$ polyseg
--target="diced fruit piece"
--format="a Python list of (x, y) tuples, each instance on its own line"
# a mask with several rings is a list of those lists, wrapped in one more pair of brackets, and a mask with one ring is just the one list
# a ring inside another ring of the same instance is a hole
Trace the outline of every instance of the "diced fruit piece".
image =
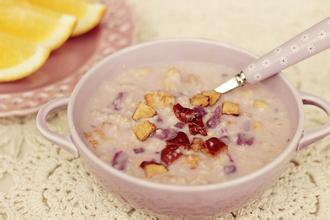
[(146, 93), (144, 97), (147, 105), (153, 108), (160, 108), (169, 106), (175, 103), (175, 97), (171, 95), (164, 92), (159, 91), (157, 92)]
[(28, 76), (32, 74), (44, 64), (49, 56), (50, 50), (44, 46), (32, 44), (27, 42), (26, 41), (4, 33), (0, 33), (0, 82), (8, 82), (18, 80)]
[(33, 6), (30, 5), (23, 1), (0, 1), (0, 26), (1, 32), (9, 34), (25, 40), (26, 41), (37, 45), (41, 45), (52, 50), (61, 46), (70, 36), (75, 26), (76, 18), (73, 16), (65, 14), (60, 14)]
[(221, 94), (215, 91), (211, 90), (209, 91), (205, 91), (200, 93), (196, 95), (191, 98), (190, 99), (190, 103), (194, 106), (205, 106), (203, 107), (209, 106), (213, 106), (219, 99), (221, 95)]
[(254, 105), (255, 108), (261, 109), (265, 109), (268, 105), (265, 101), (261, 100), (255, 100)]
[(135, 120), (138, 120), (144, 118), (148, 118), (152, 117), (157, 114), (155, 110), (151, 107), (147, 105), (142, 102), (140, 102), (137, 107), (132, 117), (134, 121)]
[(111, 164), (113, 168), (114, 166), (114, 168), (119, 170), (123, 170), (127, 167), (126, 166), (128, 160), (128, 156), (125, 152), (121, 151), (119, 151), (115, 153), (112, 159)]
[(182, 122), (186, 123), (190, 122), (193, 116), (194, 110), (187, 108), (186, 108), (182, 106), (178, 103), (173, 106), (173, 111), (176, 117)]
[(205, 96), (201, 94), (198, 94), (196, 95), (191, 98), (190, 97), (190, 101), (191, 105), (196, 106), (201, 106), (205, 107), (209, 105), (210, 101), (209, 97), (207, 96)]
[(187, 163), (191, 169), (196, 169), (198, 166), (200, 159), (197, 155), (185, 155), (184, 158), (185, 163)]
[(201, 150), (201, 149), (205, 148), (205, 144), (202, 138), (193, 138), (192, 144), (191, 144), (190, 148), (194, 151), (196, 152)]
[(170, 68), (166, 73), (164, 81), (164, 85), (166, 90), (176, 90), (179, 85), (180, 85), (181, 81), (181, 75), (178, 69), (174, 68)]
[(254, 121), (256, 122), (253, 122), (252, 126), (253, 130), (258, 130), (262, 127), (262, 123), (258, 121)]
[(202, 92), (202, 95), (209, 97), (209, 105), (212, 106), (217, 103), (217, 102), (219, 99), (221, 95), (221, 93), (219, 93), (213, 90), (209, 90), (211, 91), (206, 91)]
[(228, 150), (228, 146), (223, 142), (219, 139), (215, 137), (213, 137), (205, 141), (205, 149), (204, 147), (203, 151), (213, 156), (215, 156), (219, 154), (219, 153), (226, 152)]
[(185, 133), (180, 131), (180, 132), (176, 133), (178, 134), (173, 138), (165, 141), (169, 145), (175, 145), (179, 147), (181, 146), (186, 147), (186, 148), (190, 146), (190, 142), (188, 137)]
[(206, 126), (209, 128), (216, 128), (216, 127), (220, 122), (220, 118), (221, 110), (220, 106), (217, 106), (209, 119), (206, 123)]
[(156, 130), (156, 126), (152, 123), (146, 120), (138, 124), (133, 127), (133, 131), (136, 136), (140, 141), (144, 141), (145, 140)]
[(244, 133), (240, 133), (237, 135), (237, 139), (236, 143), (239, 145), (247, 145), (249, 146), (253, 144), (254, 142), (254, 136), (249, 135), (249, 134)]
[(152, 177), (156, 175), (164, 174), (164, 173), (168, 172), (168, 169), (163, 165), (154, 161), (143, 161), (140, 165), (141, 168), (143, 169), (146, 176), (147, 177)]
[(167, 145), (161, 152), (161, 159), (166, 165), (170, 165), (171, 164), (182, 156), (182, 154), (180, 150), (178, 145)]
[(49, 1), (41, 0), (29, 0), (27, 1), (37, 6), (42, 7), (49, 10), (55, 11), (62, 14), (66, 14), (74, 16), (78, 19), (77, 25), (75, 27), (72, 36), (80, 35), (87, 32), (96, 26), (101, 20), (105, 12), (106, 8), (103, 4), (98, 3), (94, 3), (84, 0), (53, 0)]
[(226, 101), (222, 105), (222, 114), (237, 116), (241, 115), (240, 114), (240, 112), (239, 105), (235, 103)]

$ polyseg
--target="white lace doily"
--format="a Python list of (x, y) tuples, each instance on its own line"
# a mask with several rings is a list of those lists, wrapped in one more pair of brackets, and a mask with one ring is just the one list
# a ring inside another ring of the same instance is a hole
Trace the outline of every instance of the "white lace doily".
[[(34, 115), (28, 117), (0, 119), (0, 219), (115, 219), (169, 219), (164, 216), (150, 216), (119, 202), (109, 194), (105, 193), (85, 169), (81, 161), (73, 158), (67, 153), (42, 138), (36, 129)], [(182, 0), (129, 0), (137, 19), (138, 37), (140, 41), (178, 36), (210, 38), (244, 47), (258, 54), (266, 52), (297, 33), (327, 16), (330, 9), (330, 1), (301, 0), (281, 1), (276, 0), (262, 1), (258, 0), (240, 1), (196, 0), (192, 1)], [(330, 138), (326, 138), (297, 155), (278, 181), (258, 200), (242, 209), (222, 217), (218, 216), (213, 218), (221, 219), (330, 219)], [(287, 70), (285, 74), (297, 88), (319, 95), (330, 100), (329, 78), (330, 74), (330, 55), (329, 50)], [(316, 127), (325, 122), (326, 118), (321, 112), (313, 108), (306, 108), (306, 127)], [(66, 132), (65, 111), (55, 115), (51, 123), (55, 130)]]

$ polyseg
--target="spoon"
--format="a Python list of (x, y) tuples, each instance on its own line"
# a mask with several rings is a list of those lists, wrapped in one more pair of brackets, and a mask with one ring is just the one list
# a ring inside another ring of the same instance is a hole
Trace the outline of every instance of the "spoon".
[(313, 26), (304, 32), (296, 36), (290, 40), (255, 61), (244, 68), (233, 78), (224, 83), (214, 90), (220, 93), (225, 93), (230, 91), (247, 83), (253, 84), (268, 78), (278, 73), (282, 70), (314, 55), (326, 49), (330, 48), (330, 16), (319, 23)]

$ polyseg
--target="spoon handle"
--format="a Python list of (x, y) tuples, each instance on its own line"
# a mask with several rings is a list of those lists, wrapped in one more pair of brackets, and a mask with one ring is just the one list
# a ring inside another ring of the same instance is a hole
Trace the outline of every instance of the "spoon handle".
[(295, 64), (300, 61), (312, 56), (326, 49), (330, 48), (330, 16), (319, 23), (313, 26), (309, 29), (283, 44), (279, 47), (260, 58), (242, 70), (246, 78), (247, 82), (251, 83), (255, 83), (270, 77), (276, 74), (282, 70), (290, 66)]

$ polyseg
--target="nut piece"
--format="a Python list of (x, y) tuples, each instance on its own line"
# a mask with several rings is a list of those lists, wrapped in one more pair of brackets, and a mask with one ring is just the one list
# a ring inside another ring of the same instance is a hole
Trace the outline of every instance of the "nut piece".
[(194, 96), (190, 99), (190, 103), (194, 106), (202, 106), (204, 107), (209, 106), (213, 106), (219, 99), (221, 95), (221, 94), (213, 90), (209, 90), (211, 91), (205, 91), (198, 94)]
[(262, 123), (258, 121), (254, 122), (253, 122), (252, 126), (253, 130), (258, 130), (262, 127)]
[(145, 140), (156, 130), (156, 126), (152, 123), (146, 120), (138, 124), (133, 127), (133, 131), (136, 136), (140, 141), (144, 141)]
[(184, 162), (188, 164), (191, 169), (196, 169), (198, 166), (200, 159), (197, 155), (186, 155), (184, 158)]
[(141, 168), (144, 169), (144, 174), (145, 172), (146, 177), (152, 177), (156, 175), (164, 174), (164, 173), (168, 172), (168, 169), (163, 165), (159, 163), (152, 161), (143, 161), (140, 165)]
[(265, 109), (268, 105), (265, 101), (261, 100), (255, 100), (254, 105), (255, 108), (261, 109)]
[(221, 96), (221, 93), (219, 93), (213, 90), (208, 91), (202, 92), (202, 95), (209, 97), (209, 105), (212, 106), (218, 101)]
[(179, 85), (180, 85), (181, 81), (181, 73), (175, 68), (170, 68), (167, 72), (165, 76), (164, 83), (165, 89), (168, 90), (176, 90)]
[(169, 106), (174, 104), (175, 100), (175, 97), (164, 92), (159, 91), (157, 92), (146, 93), (144, 97), (147, 105), (153, 108), (160, 108)]
[(202, 138), (194, 138), (190, 147), (192, 150), (196, 152), (199, 151), (204, 148), (204, 144), (205, 144)]
[(207, 96), (205, 96), (201, 94), (198, 94), (196, 95), (191, 98), (190, 99), (190, 103), (194, 106), (201, 106), (205, 107), (209, 105), (210, 101), (210, 98)]
[(155, 110), (151, 107), (147, 105), (142, 102), (140, 102), (137, 107), (132, 117), (134, 121), (135, 119), (136, 121), (143, 118), (147, 118), (152, 117), (157, 114)]
[(235, 103), (231, 102), (227, 102), (227, 101), (222, 104), (222, 114), (237, 116), (241, 115), (240, 114), (239, 105)]

